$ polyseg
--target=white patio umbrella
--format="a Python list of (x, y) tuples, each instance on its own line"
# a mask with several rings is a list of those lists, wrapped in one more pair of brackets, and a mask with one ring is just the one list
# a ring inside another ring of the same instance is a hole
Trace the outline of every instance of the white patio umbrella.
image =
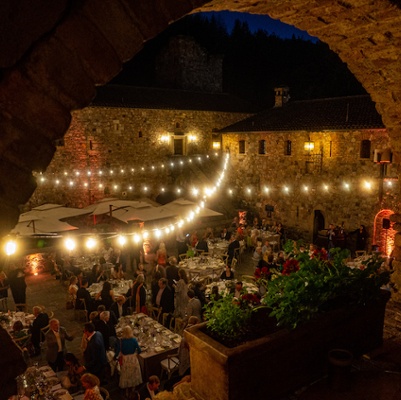
[[(173, 201), (164, 205), (163, 207), (170, 211), (175, 212), (178, 216), (185, 217), (187, 216), (189, 212), (195, 210), (197, 206), (197, 203), (184, 199), (177, 199)], [(200, 217), (212, 217), (223, 216), (223, 214), (213, 210), (209, 208), (201, 208), (200, 212), (197, 215)]]
[(52, 233), (57, 233), (74, 230), (78, 229), (78, 228), (67, 223), (56, 219), (44, 218), (35, 218), (31, 219), (26, 219), (23, 221), (18, 222), (11, 232), (17, 234), (24, 236), (25, 235)]

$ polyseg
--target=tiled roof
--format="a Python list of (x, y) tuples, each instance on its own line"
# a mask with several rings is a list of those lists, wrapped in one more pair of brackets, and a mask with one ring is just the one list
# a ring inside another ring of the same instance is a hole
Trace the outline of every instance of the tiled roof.
[(384, 128), (380, 114), (376, 111), (374, 103), (368, 95), (360, 95), (347, 97), (320, 99), (314, 100), (289, 102), (283, 106), (266, 110), (232, 125), (223, 128), (220, 132), (224, 133), (233, 132), (288, 131), (297, 131), (302, 130), (311, 131), (334, 130), (377, 129)]
[(209, 93), (167, 89), (114, 85), (108, 85), (97, 88), (97, 94), (92, 102), (91, 106), (97, 106), (127, 108), (156, 109), (182, 110), (203, 111), (237, 112), (244, 113), (255, 112), (251, 108), (250, 104), (232, 95), (219, 93)]

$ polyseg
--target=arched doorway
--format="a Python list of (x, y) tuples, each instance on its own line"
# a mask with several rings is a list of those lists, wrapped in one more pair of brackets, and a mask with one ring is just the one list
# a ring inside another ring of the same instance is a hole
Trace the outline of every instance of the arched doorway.
[(372, 241), (372, 248), (374, 247), (385, 255), (389, 257), (394, 247), (394, 239), (396, 231), (392, 228), (393, 222), (392, 224), (389, 218), (395, 212), (391, 210), (382, 210), (375, 216), (374, 227), (374, 231)]
[(325, 219), (323, 213), (322, 214), (321, 210), (315, 210), (314, 212), (313, 231), (313, 243), (317, 244), (316, 243), (318, 238), (319, 231), (323, 230), (325, 227)]

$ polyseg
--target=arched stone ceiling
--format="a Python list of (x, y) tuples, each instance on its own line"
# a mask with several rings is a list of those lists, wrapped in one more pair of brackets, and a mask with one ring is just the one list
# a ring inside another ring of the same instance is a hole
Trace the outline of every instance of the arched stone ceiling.
[(18, 216), (18, 205), (26, 202), (34, 191), (35, 185), (31, 172), (35, 170), (44, 170), (50, 162), (55, 151), (53, 140), (64, 136), (71, 119), (70, 111), (87, 106), (95, 95), (95, 87), (106, 83), (119, 73), (124, 62), (132, 58), (141, 48), (144, 42), (157, 35), (171, 23), (191, 12), (226, 10), (265, 14), (302, 29), (324, 41), (337, 53), (369, 93), (376, 104), (390, 135), (396, 156), (401, 150), (400, 104), (401, 100), (401, 68), (399, 55), (401, 47), (401, 10), (389, 0), (350, 0), (346, 1), (324, 0), (253, 0), (217, 0), (209, 2), (200, 0), (69, 0), (3, 0), (0, 4), (0, 187), (0, 235), (6, 234), (16, 223)]

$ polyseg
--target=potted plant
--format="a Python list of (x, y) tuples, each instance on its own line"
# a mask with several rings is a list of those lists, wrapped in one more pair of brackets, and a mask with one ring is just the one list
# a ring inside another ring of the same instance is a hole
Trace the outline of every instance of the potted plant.
[[(328, 351), (334, 348), (343, 348), (357, 356), (380, 345), (382, 341), (385, 305), (390, 293), (380, 289), (389, 281), (389, 272), (382, 268), (383, 260), (374, 255), (353, 269), (346, 265), (346, 254), (339, 249), (332, 249), (329, 261), (317, 257), (311, 258), (306, 254), (299, 254), (283, 265), (281, 275), (267, 282), (268, 291), (260, 303), (245, 297), (238, 299), (228, 296), (214, 303), (206, 310), (207, 322), (190, 328), (185, 333), (191, 352), (191, 366), (192, 388), (196, 397), (202, 399), (222, 399), (266, 398), (273, 399), (312, 381), (325, 373)], [(256, 330), (262, 336), (255, 337)]]

